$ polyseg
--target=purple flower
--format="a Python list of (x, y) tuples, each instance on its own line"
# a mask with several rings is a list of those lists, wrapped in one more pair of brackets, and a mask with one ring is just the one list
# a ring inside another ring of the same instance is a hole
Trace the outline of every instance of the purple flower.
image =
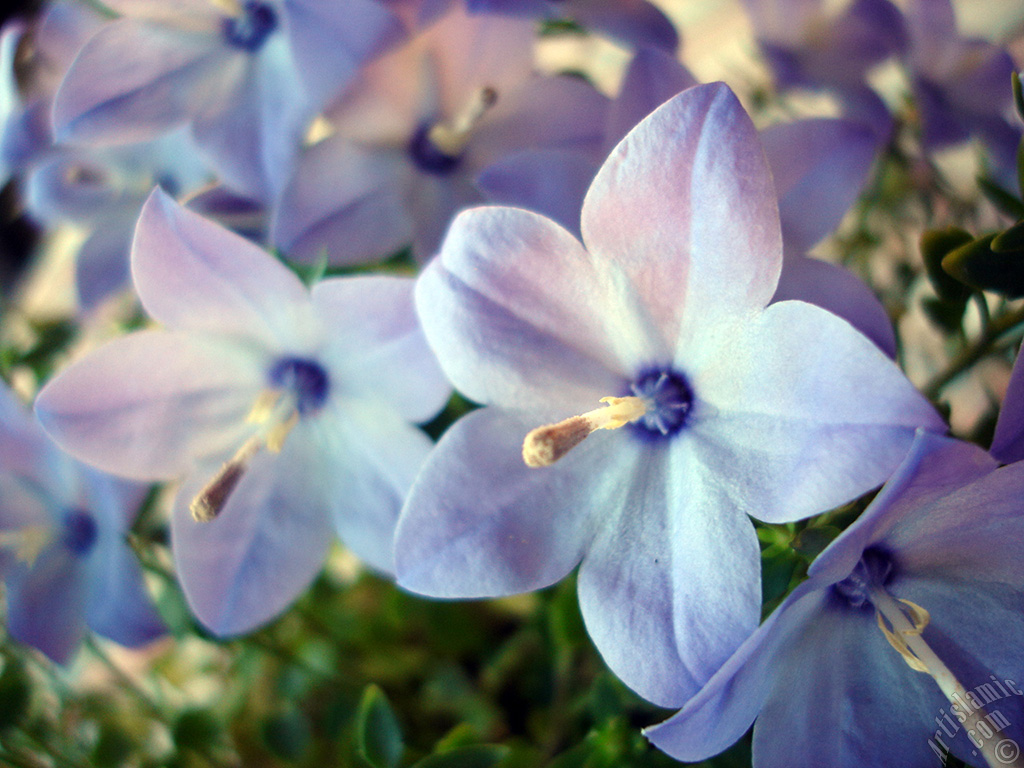
[(1024, 460), (1024, 364), (1021, 356), (1018, 352), (997, 421), (990, 451), (995, 458), (1004, 463), (1018, 462)]
[(178, 573), (193, 611), (213, 631), (222, 635), (247, 631), (280, 613), (319, 571), (335, 532), (373, 569), (392, 570), (392, 532), (404, 495), (432, 443), (411, 423), (429, 420), (445, 403), (450, 390), (424, 341), (412, 307), (412, 280), (394, 277), (370, 276), (324, 280), (309, 290), (285, 266), (249, 242), (180, 207), (158, 189), (142, 210), (132, 252), (132, 275), (144, 309), (165, 329), (136, 332), (104, 346), (62, 371), (40, 394), (35, 408), (47, 430), (72, 453), (106, 470), (148, 480), (184, 479), (173, 510), (172, 541)]
[(957, 34), (954, 10), (949, 0), (912, 0), (906, 12), (910, 43), (907, 59), (922, 125), (922, 139), (926, 150), (936, 150), (978, 136), (990, 151), (997, 170), (1003, 177), (1015, 180), (1016, 151), (1021, 139), (1021, 129), (1006, 118), (1012, 110), (1011, 76), (1015, 69), (1013, 59), (1005, 50), (984, 40), (963, 38)]
[[(727, 86), (716, 84), (686, 90), (653, 113), (616, 148), (594, 180), (582, 208), (583, 246), (569, 232), (539, 215), (516, 209), (483, 207), (457, 217), (436, 260), (427, 266), (417, 286), (417, 305), (427, 336), (451, 381), (469, 398), (488, 406), (461, 419), (444, 435), (413, 487), (395, 537), (398, 582), (415, 592), (444, 597), (492, 596), (526, 591), (552, 584), (579, 564), (579, 598), (589, 632), (613, 671), (642, 695), (659, 704), (681, 703), (692, 695), (757, 625), (760, 607), (758, 542), (747, 515), (773, 522), (795, 520), (841, 503), (882, 482), (905, 454), (917, 426), (943, 430), (943, 422), (880, 351), (841, 319), (809, 304), (789, 300), (769, 306), (783, 262), (777, 208), (769, 170), (752, 124)], [(594, 429), (617, 429), (614, 433), (583, 438)]]
[(495, 16), (468, 16), (456, 8), (408, 43), (369, 66), (329, 113), (334, 135), (307, 149), (276, 210), (272, 230), (273, 242), (293, 259), (313, 260), (326, 252), (332, 263), (349, 264), (385, 257), (412, 242), (415, 256), (423, 261), (434, 254), (452, 217), (461, 208), (484, 201), (475, 181), (483, 169), (509, 154), (533, 148), (594, 152), (599, 144), (606, 98), (580, 79), (535, 76), (532, 64), (534, 29), (532, 23)]
[(58, 663), (69, 662), (88, 629), (126, 646), (140, 646), (163, 634), (164, 628), (146, 593), (140, 568), (125, 538), (146, 490), (144, 486), (123, 482), (80, 464), (58, 450), (5, 386), (0, 386), (0, 574), (5, 579), (8, 630), (13, 637), (36, 648)]
[(816, 765), (841, 767), (871, 765), (914, 768), (942, 764), (946, 748), (971, 764), (1021, 765), (1013, 753), (1024, 732), (1024, 671), (1019, 646), (1024, 626), (1024, 572), (1019, 548), (1024, 529), (1019, 503), (1024, 489), (1024, 463), (998, 469), (989, 456), (973, 445), (922, 433), (899, 468), (862, 516), (812, 563), (808, 577), (675, 716), (645, 733), (659, 747), (680, 760), (697, 761), (719, 752), (741, 736), (755, 719), (753, 750), (755, 768), (781, 768), (804, 763), (808, 755), (816, 755)]
[(103, 27), (80, 51), (57, 94), (54, 110), (57, 138), (65, 143), (119, 143), (145, 140), (182, 124), (190, 124), (196, 140), (228, 185), (237, 191), (266, 201), (273, 197), (285, 179), (312, 114), (349, 82), (362, 62), (378, 54), (402, 35), (403, 26), (396, 16), (374, 0), (349, 0), (342, 4), (297, 0), (183, 0), (169, 5), (161, 0), (112, 0), (108, 4), (125, 15)]

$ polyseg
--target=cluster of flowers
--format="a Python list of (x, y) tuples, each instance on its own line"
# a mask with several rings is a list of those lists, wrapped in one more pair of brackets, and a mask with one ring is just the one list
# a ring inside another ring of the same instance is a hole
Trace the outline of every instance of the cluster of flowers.
[[(28, 209), (43, 222), (75, 221), (91, 233), (77, 255), (82, 317), (129, 280), (154, 327), (131, 332), (69, 363), (39, 391), (33, 421), (9, 391), (0, 398), (0, 569), (6, 577), (9, 632), (61, 662), (69, 659), (86, 629), (133, 646), (161, 632), (125, 538), (148, 482), (179, 482), (170, 521), (175, 568), (194, 615), (217, 636), (244, 634), (279, 614), (312, 582), (336, 536), (367, 565), (415, 593), (444, 598), (491, 597), (545, 588), (577, 569), (580, 606), (591, 638), (613, 672), (648, 701), (682, 710), (647, 736), (670, 755), (696, 761), (725, 749), (757, 719), (755, 764), (924, 765), (947, 752), (1000, 765), (1024, 735), (1023, 657), (1017, 642), (1024, 627), (1024, 464), (1024, 372), (1015, 373), (990, 453), (946, 436), (946, 423), (896, 366), (894, 331), (882, 306), (851, 272), (807, 255), (851, 207), (893, 122), (865, 80), (870, 66), (897, 55), (908, 65), (926, 151), (976, 135), (989, 147), (995, 175), (1004, 176), (1021, 137), (1011, 118), (1010, 57), (989, 43), (958, 38), (948, 0), (911, 0), (905, 18), (884, 0), (857, 0), (840, 18), (826, 20), (820, 3), (749, 0), (750, 12), (781, 87), (831, 88), (847, 116), (796, 121), (759, 132), (726, 84), (699, 85), (674, 57), (678, 40), (670, 21), (645, 1), (378, 0), (109, 0), (101, 7), (57, 0), (34, 25), (8, 24), (0, 44), (5, 70), (3, 167), (23, 179)], [(809, 576), (761, 625), (761, 550), (751, 517), (770, 525), (806, 519), (884, 485), (869, 507), (812, 565)], [(537, 74), (532, 60), (537, 20), (549, 14), (606, 33), (636, 50), (614, 100), (578, 77)], [(346, 267), (380, 259), (410, 244), (419, 275), (353, 274), (305, 282), (265, 246), (298, 263)], [(419, 427), (442, 411), (453, 387), (480, 407), (456, 421), (435, 446)], [(972, 692), (988, 684), (1007, 692), (997, 723)], [(935, 730), (948, 705), (964, 728)]]

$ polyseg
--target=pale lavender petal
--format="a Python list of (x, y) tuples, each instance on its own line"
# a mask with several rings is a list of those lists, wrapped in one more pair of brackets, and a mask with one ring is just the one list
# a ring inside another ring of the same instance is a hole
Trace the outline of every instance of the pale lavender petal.
[(413, 170), (402, 150), (369, 152), (337, 135), (329, 138), (306, 150), (298, 162), (293, 175), (274, 207), (271, 229), (273, 242), (293, 260), (314, 262), (326, 255), (330, 263), (341, 265), (357, 264), (390, 256), (412, 240), (412, 222), (404, 192)]
[(498, 203), (524, 208), (544, 215), (554, 220), (578, 238), (582, 204), (585, 194), (597, 171), (598, 165), (584, 153), (559, 150), (536, 150), (512, 154), (485, 168), (477, 179), (477, 184), (490, 199)]
[(188, 33), (130, 19), (124, 18), (112, 22), (90, 39), (74, 61), (55, 97), (54, 122), (58, 139), (65, 142), (127, 142), (148, 139), (188, 120), (205, 97), (204, 92), (225, 58), (216, 48), (216, 39), (203, 34)]
[(655, 746), (679, 760), (697, 762), (723, 751), (742, 736), (754, 721), (771, 689), (777, 660), (817, 617), (825, 598), (818, 584), (803, 583), (787, 598), (720, 668), (703, 688), (674, 716), (660, 724), (644, 730), (644, 734)]
[(463, 417), (442, 436), (413, 486), (395, 533), (396, 571), (399, 585), (418, 593), (439, 597), (490, 597), (515, 594), (548, 586), (566, 576), (580, 559), (593, 534), (591, 520), (628, 480), (628, 467), (616, 462), (618, 435), (600, 435), (584, 442), (553, 467), (538, 469), (526, 467), (521, 454), (522, 439), (537, 423), (498, 409), (484, 408)]
[(655, 5), (644, 0), (581, 0), (572, 4), (572, 16), (585, 27), (589, 27), (636, 47), (654, 46), (671, 53), (679, 46), (679, 37), (671, 21)]
[(536, 214), (512, 208), (484, 208), (467, 211), (455, 220), (441, 253), (420, 276), (416, 292), (416, 304), (426, 336), (453, 385), (476, 402), (543, 409), (570, 409), (563, 418), (611, 393), (624, 390), (627, 372), (613, 373), (619, 364), (612, 351), (616, 335), (605, 332), (604, 323), (616, 320), (613, 312), (601, 312), (607, 290), (586, 252), (568, 232)]
[(693, 87), (669, 101), (638, 126), (615, 149), (598, 174), (584, 202), (582, 220), (584, 242), (597, 259), (621, 263), (666, 338), (689, 337), (703, 328), (765, 306), (775, 290), (781, 265), (781, 247), (776, 200), (770, 173), (752, 123), (731, 91), (723, 83)]
[(87, 586), (85, 565), (58, 542), (44, 549), (30, 568), (22, 562), (8, 574), (6, 581), (7, 615), (7, 628), (12, 637), (36, 648), (58, 664), (69, 662), (85, 634), (84, 616)]
[(581, 610), (590, 636), (613, 672), (643, 697), (661, 706), (678, 706), (689, 700), (756, 627), (760, 613), (760, 550), (752, 524), (725, 497), (696, 459), (688, 442), (680, 442), (668, 450), (633, 440), (613, 458), (629, 478), (597, 513), (597, 534), (581, 565), (578, 584)]
[(773, 304), (727, 345), (704, 344), (697, 350), (680, 349), (676, 368), (684, 370), (693, 365), (691, 381), (698, 402), (691, 431), (700, 444), (700, 460), (719, 478), (728, 497), (744, 512), (771, 523), (799, 519), (836, 506), (884, 482), (907, 454), (918, 427), (944, 433), (946, 427), (941, 418), (878, 347), (833, 314), (803, 302), (792, 301)]
[(997, 422), (990, 452), (999, 462), (1008, 463), (1024, 460), (1024, 361), (1024, 355), (1018, 354), (1011, 375)]
[(832, 119), (813, 119), (775, 126), (760, 132), (778, 195), (784, 247), (787, 253), (803, 257), (812, 246), (835, 230), (846, 212), (861, 193), (873, 163), (878, 147), (875, 133), (867, 126), (855, 121)]
[(226, 185), (246, 196), (268, 203), (279, 194), (292, 170), (313, 107), (295, 69), (284, 37), (277, 35), (269, 38), (257, 55), (240, 54), (224, 63), (219, 74), (224, 83), (223, 91), (196, 110), (193, 131), (196, 142), (207, 155)]
[(343, 390), (339, 395), (383, 402), (409, 422), (425, 422), (435, 416), (448, 400), (451, 389), (428, 345), (416, 315), (413, 300), (414, 281), (409, 278), (377, 275), (327, 279), (315, 285), (312, 292), (315, 311), (330, 332), (321, 358), (330, 370), (339, 372), (338, 378)]
[(385, 574), (393, 574), (395, 529), (406, 495), (434, 444), (423, 432), (407, 423), (392, 410), (373, 402), (355, 402), (349, 406), (336, 408), (330, 419), (321, 418), (316, 426), (319, 449), (334, 462), (325, 478), (326, 497), (331, 503), (334, 526), (343, 544), (371, 567)]
[(461, 210), (484, 203), (483, 196), (466, 173), (458, 173), (445, 177), (416, 173), (407, 199), (413, 220), (413, 256), (421, 265), (437, 254), (448, 229), (454, 218)]
[(880, 301), (866, 284), (845, 268), (813, 258), (797, 256), (785, 259), (778, 287), (772, 302), (796, 299), (819, 306), (844, 319), (873, 342), (888, 356), (895, 359), (896, 353), (896, 339), (892, 321)]
[(269, 344), (279, 343), (295, 334), (294, 328), (308, 308), (308, 292), (296, 275), (276, 259), (245, 239), (178, 205), (158, 188), (152, 194), (141, 212), (132, 249), (132, 275), (143, 306), (154, 319), (169, 327), (254, 338)]
[(104, 299), (116, 292), (126, 290), (131, 284), (129, 262), (129, 256), (135, 219), (131, 217), (117, 217), (101, 222), (81, 246), (76, 256), (75, 267), (75, 283), (80, 307), (87, 312), (95, 307)]
[(264, 361), (239, 344), (211, 339), (198, 340), (185, 334), (143, 330), (111, 342), (64, 369), (43, 388), (36, 401), (36, 413), (48, 433), (69, 453), (106, 471), (140, 479), (173, 479), (189, 468), (191, 458), (232, 449), (245, 427), (245, 417), (265, 383)]
[(172, 520), (172, 544), (177, 572), (190, 606), (198, 619), (216, 635), (227, 636), (248, 632), (278, 615), (303, 592), (320, 570), (334, 537), (331, 525), (331, 510), (336, 501), (329, 497), (332, 455), (324, 455), (315, 424), (300, 422), (290, 433), (280, 454), (262, 453), (255, 458), (216, 519), (202, 524), (192, 519), (188, 503), (218, 469), (218, 463), (201, 463), (177, 495)]
[(618, 95), (610, 106), (608, 119), (605, 128), (605, 147), (609, 151), (634, 127), (649, 114), (666, 101), (687, 88), (696, 85), (698, 81), (674, 56), (656, 48), (640, 48), (632, 60), (625, 75)]
[(372, 59), (400, 40), (405, 32), (400, 19), (378, 0), (348, 0), (343, 4), (313, 0), (284, 0), (292, 51), (299, 71), (316, 104), (321, 104), (329, 97), (343, 90), (357, 73), (363, 63)]

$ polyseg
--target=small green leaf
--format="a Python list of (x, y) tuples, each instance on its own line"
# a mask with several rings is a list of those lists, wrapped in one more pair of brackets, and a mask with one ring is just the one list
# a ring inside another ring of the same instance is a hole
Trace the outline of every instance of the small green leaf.
[(403, 750), (402, 734), (396, 717), (382, 690), (374, 685), (369, 685), (365, 690), (357, 712), (356, 725), (357, 748), (361, 756), (375, 768), (395, 768), (399, 763)]
[(109, 723), (103, 723), (100, 728), (99, 737), (94, 747), (89, 764), (95, 768), (117, 768), (127, 763), (135, 750), (135, 746), (131, 738), (120, 728)]
[(1014, 219), (1024, 218), (1024, 203), (1017, 197), (993, 182), (983, 178), (979, 178), (978, 183), (981, 192), (997, 209)]
[(428, 756), (414, 764), (413, 768), (491, 768), (505, 758), (509, 752), (509, 748), (501, 745), (477, 745), (454, 749), (449, 751)]
[(18, 724), (27, 714), (31, 699), (31, 683), (23, 665), (19, 662), (8, 658), (0, 676), (0, 732)]
[(990, 234), (958, 248), (948, 254), (942, 261), (943, 269), (960, 281), (981, 290), (988, 290), (1003, 294), (1011, 298), (1018, 298), (1024, 295), (1024, 253), (994, 253), (990, 247), (997, 234)]
[(999, 253), (1005, 253), (1024, 252), (1024, 220), (1021, 220), (995, 237), (992, 242), (991, 247), (992, 251)]
[(210, 711), (203, 709), (188, 709), (181, 713), (172, 728), (172, 735), (175, 745), (180, 749), (190, 749), (201, 753), (205, 753), (215, 746), (221, 735), (222, 729), (219, 721)]
[(927, 275), (939, 297), (950, 302), (964, 303), (971, 293), (970, 289), (947, 273), (942, 267), (942, 261), (950, 252), (972, 241), (972, 235), (965, 230), (953, 227), (942, 229), (925, 231), (921, 237), (920, 248)]
[(309, 724), (302, 713), (293, 709), (269, 717), (264, 723), (262, 731), (263, 738), (269, 750), (278, 757), (291, 761), (297, 761), (302, 757), (309, 746), (311, 739), (311, 734)]
[(1022, 136), (1020, 144), (1018, 146), (1016, 156), (1016, 160), (1018, 184), (1021, 194), (1024, 195), (1024, 136)]
[(1024, 120), (1024, 90), (1022, 90), (1022, 86), (1019, 74), (1016, 71), (1011, 74), (1012, 83), (1012, 87), (1015, 105), (1019, 116)]
[(933, 297), (923, 297), (922, 308), (929, 320), (938, 328), (947, 333), (954, 333), (962, 327), (963, 318), (967, 305), (967, 301), (955, 302), (944, 301)]

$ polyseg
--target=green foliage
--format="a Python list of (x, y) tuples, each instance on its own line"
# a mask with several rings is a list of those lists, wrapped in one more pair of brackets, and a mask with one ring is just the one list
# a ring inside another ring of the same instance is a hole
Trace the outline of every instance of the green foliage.
[(974, 240), (951, 251), (942, 259), (942, 266), (945, 271), (966, 285), (982, 290), (987, 290), (1000, 293), (1010, 298), (1018, 298), (1024, 296), (1024, 250), (996, 252), (992, 247), (997, 234), (990, 234)]
[(375, 685), (370, 685), (366, 689), (357, 714), (356, 729), (359, 754), (374, 768), (396, 768), (399, 764), (404, 748), (401, 731), (396, 717), (383, 692)]

